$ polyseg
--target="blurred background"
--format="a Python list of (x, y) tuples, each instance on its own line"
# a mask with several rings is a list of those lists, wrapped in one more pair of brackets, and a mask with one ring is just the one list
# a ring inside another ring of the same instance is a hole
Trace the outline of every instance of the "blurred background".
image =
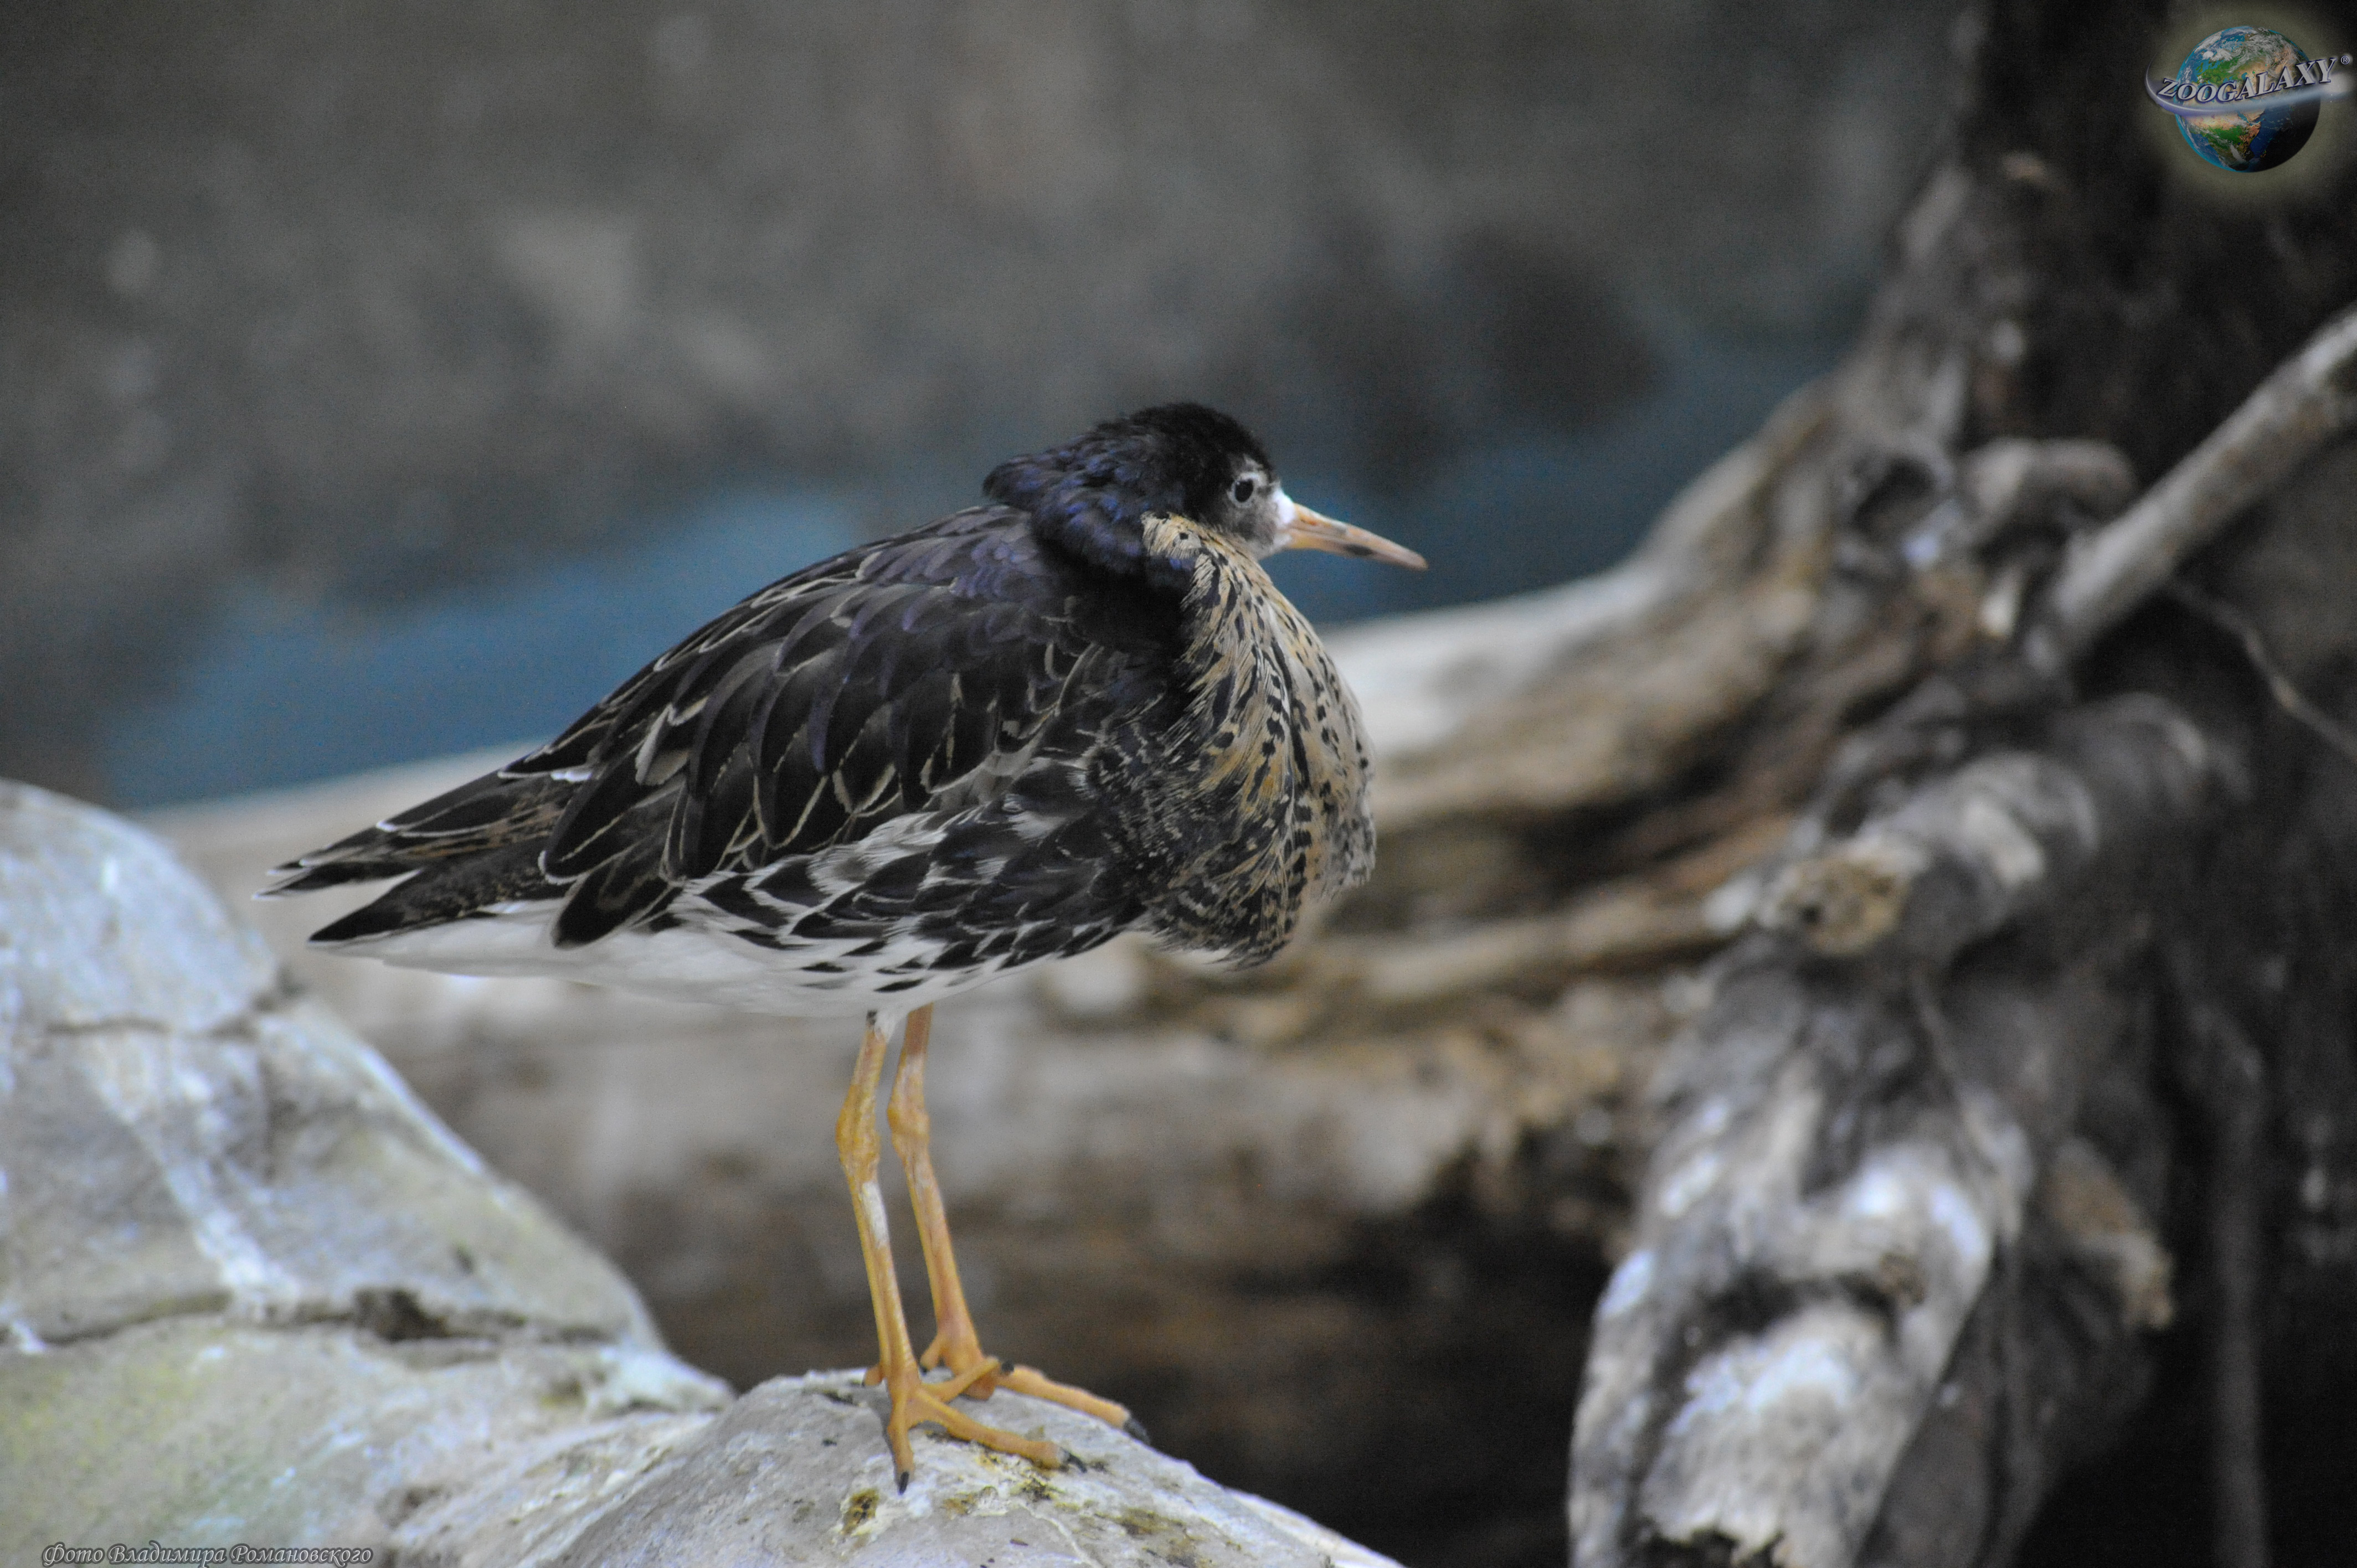
[[(710, 615), (811, 560), (971, 503), (988, 467), (1123, 410), (1184, 396), (1228, 406), (1267, 438), (1295, 494), (1425, 552), (1423, 575), (1324, 558), (1280, 560), (1282, 585), (1326, 625), (1538, 589), (1609, 565), (1678, 489), (1846, 349), (1884, 265), (1886, 236), (1936, 155), (1953, 81), (1954, 4), (1661, 0), (1640, 8), (1517, 0), (876, 0), (871, 5), (617, 0), (81, 5), (27, 0), (0, 9), (0, 772), (121, 808), (177, 807), (415, 761), (414, 771), (162, 821), (188, 855), (240, 903), (263, 866), (457, 781), (449, 755), (544, 736)], [(1472, 1022), (1428, 1051), (1290, 1053), (1251, 1037), (1133, 1039), (1022, 983), (945, 1011), (935, 1093), (966, 1275), (1001, 1351), (1132, 1399), (1171, 1451), (1427, 1567), (1561, 1561), (1564, 1444), (1617, 1187), (1511, 1224), (1480, 1208), (1462, 1152), (1493, 1051)], [(827, 1134), (854, 1043), (838, 1029), (632, 1002), (551, 981), (468, 982), (301, 955), (301, 935), (334, 913), (312, 901), (256, 910), (296, 976), (341, 1011), (465, 1138), (623, 1264), (683, 1356), (738, 1383), (866, 1356), (873, 1325)], [(1589, 1095), (1566, 1168), (1605, 1167), (1618, 1115), (1686, 993), (1641, 976), (1577, 985), (1539, 1031)], [(1336, 1149), (1423, 1173), (1376, 1203)]]
[(1229, 406), (1269, 440), (1295, 494), (1419, 547), (1435, 564), (1422, 577), (1322, 558), (1284, 563), (1283, 585), (1327, 624), (1558, 583), (1614, 561), (1674, 490), (1842, 350), (1878, 274), (1885, 233), (1933, 153), (1948, 91), (1952, 4), (1310, 0), (888, 0), (853, 8), (780, 0), (81, 5), (19, 0), (0, 21), (0, 772), (118, 806), (179, 803), (544, 735), (708, 615), (809, 560), (969, 503), (991, 464), (1147, 402), (1189, 396)]

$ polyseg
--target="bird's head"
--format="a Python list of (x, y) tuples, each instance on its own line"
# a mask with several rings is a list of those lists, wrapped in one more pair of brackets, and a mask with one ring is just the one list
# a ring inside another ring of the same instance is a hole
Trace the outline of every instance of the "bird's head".
[(1103, 568), (1138, 575), (1179, 591), (1192, 580), (1191, 563), (1159, 556), (1146, 542), (1145, 519), (1163, 513), (1259, 557), (1290, 548), (1312, 548), (1422, 568), (1424, 558), (1400, 545), (1301, 506), (1285, 493), (1264, 446), (1234, 418), (1197, 403), (1164, 404), (1101, 424), (1072, 443), (1003, 463), (987, 477), (984, 487), (989, 498), (1028, 512), (1041, 534)]

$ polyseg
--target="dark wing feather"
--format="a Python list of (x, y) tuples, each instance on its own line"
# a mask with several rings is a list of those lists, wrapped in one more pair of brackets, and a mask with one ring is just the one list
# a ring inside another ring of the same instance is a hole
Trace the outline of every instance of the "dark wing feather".
[(270, 889), (273, 894), (300, 892), (405, 875), (436, 864), (476, 856), (544, 834), (562, 811), (565, 789), (558, 781), (541, 776), (518, 778), (501, 772), (485, 775), (274, 871), (287, 879)]
[[(545, 885), (535, 846), (525, 842), (439, 863), (417, 875), (410, 876), (387, 894), (314, 933), (313, 940), (332, 943), (384, 935), (398, 930), (466, 918), (484, 908), (530, 896), (530, 889)], [(327, 885), (311, 879), (305, 887)]]
[[(501, 769), (283, 868), (279, 893), (390, 876), (408, 877), (370, 907), (320, 934), (327, 940), (445, 921), (517, 899), (565, 898), (556, 939), (572, 946), (660, 916), (686, 884), (725, 871), (792, 875), (799, 857), (862, 838), (896, 815), (974, 802), (1005, 792), (1022, 757), (1059, 715), (1072, 719), (1066, 683), (1082, 665), (1119, 665), (1127, 697), (1155, 696), (1178, 637), (1177, 603), (1143, 586), (1114, 584), (1035, 540), (1021, 514), (1001, 508), (963, 512), (924, 530), (865, 547), (784, 579), (733, 607), (639, 672), (548, 745)], [(864, 908), (899, 905), (892, 862)], [(1007, 889), (1011, 908), (1029, 908), (1022, 888)], [(1074, 745), (1097, 731), (1066, 724)], [(1051, 857), (1056, 840), (1028, 852)], [(917, 870), (899, 870), (913, 893)]]

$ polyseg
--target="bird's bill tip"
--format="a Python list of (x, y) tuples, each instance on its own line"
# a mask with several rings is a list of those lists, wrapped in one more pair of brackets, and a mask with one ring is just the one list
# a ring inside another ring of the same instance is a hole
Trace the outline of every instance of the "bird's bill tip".
[(1297, 503), (1291, 501), (1289, 521), (1281, 533), (1277, 549), (1312, 549), (1423, 570), (1428, 564), (1419, 553), (1364, 529), (1332, 519)]

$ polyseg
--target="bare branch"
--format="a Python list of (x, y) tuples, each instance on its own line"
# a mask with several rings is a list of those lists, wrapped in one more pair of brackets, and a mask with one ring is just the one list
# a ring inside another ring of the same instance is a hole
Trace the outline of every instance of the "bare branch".
[(2263, 636), (2249, 618), (2233, 607), (2175, 579), (2167, 585), (2169, 596), (2234, 637), (2280, 708), (2352, 763), (2357, 763), (2357, 734), (2319, 707), (2300, 690), (2271, 653)]
[(2188, 557), (2357, 420), (2357, 307), (2336, 316), (2122, 517), (2075, 544), (2051, 593), (2048, 623), (2029, 648), (2032, 656), (2055, 668), (2077, 657), (2170, 577)]

